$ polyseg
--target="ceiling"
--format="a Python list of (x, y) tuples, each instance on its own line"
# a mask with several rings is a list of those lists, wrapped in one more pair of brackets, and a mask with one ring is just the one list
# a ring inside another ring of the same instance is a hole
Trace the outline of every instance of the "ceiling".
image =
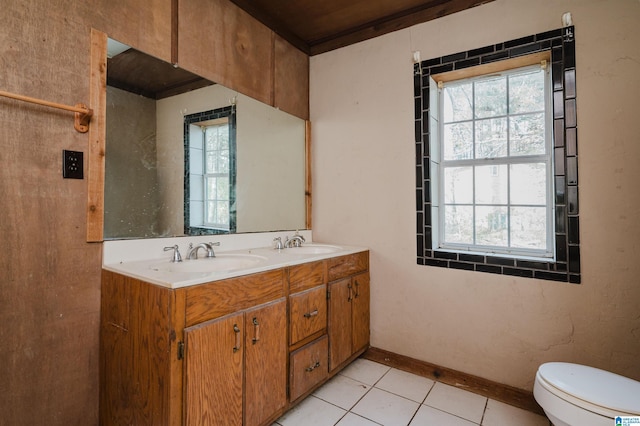
[(304, 52), (310, 55), (319, 54), (417, 24), (425, 22), (493, 1), (492, 0), (314, 0), (230, 0)]

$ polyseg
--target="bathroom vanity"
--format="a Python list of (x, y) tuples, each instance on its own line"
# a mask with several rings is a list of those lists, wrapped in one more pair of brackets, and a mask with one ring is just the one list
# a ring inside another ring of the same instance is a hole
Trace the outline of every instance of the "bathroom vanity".
[[(268, 425), (365, 351), (369, 344), (369, 252), (365, 249), (338, 247), (329, 250), (316, 246), (306, 250), (287, 249), (283, 250), (264, 249), (244, 250), (237, 253), (222, 253), (212, 259), (185, 260), (182, 264), (143, 262), (120, 263), (104, 266), (102, 277), (100, 364), (100, 416), (102, 425)], [(210, 264), (214, 270), (216, 260), (228, 262), (234, 256), (248, 261), (237, 263), (235, 270), (206, 271)]]

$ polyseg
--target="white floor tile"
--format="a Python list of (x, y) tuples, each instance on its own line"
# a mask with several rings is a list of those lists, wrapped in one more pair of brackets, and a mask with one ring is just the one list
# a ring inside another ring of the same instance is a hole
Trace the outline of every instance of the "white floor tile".
[(379, 424), (350, 412), (344, 417), (340, 421), (336, 426), (379, 426)]
[(481, 425), (490, 426), (514, 425), (525, 426), (549, 426), (549, 421), (546, 417), (497, 401), (489, 399), (487, 405), (483, 420)]
[(371, 386), (375, 384), (386, 372), (390, 370), (390, 367), (365, 359), (360, 358), (353, 361), (350, 365), (340, 372), (340, 374)]
[(337, 375), (313, 393), (316, 397), (347, 410), (351, 409), (366, 393), (370, 388), (370, 386), (345, 376)]
[(435, 382), (427, 378), (393, 368), (388, 372), (376, 383), (375, 387), (395, 394), (419, 403), (422, 403)]
[(487, 398), (458, 388), (437, 382), (432, 389), (425, 400), (424, 404), (463, 418), (478, 424), (481, 422), (484, 410), (487, 402)]
[(421, 404), (415, 402), (376, 388), (372, 388), (358, 403), (351, 411), (363, 417), (386, 426), (407, 426)]
[(297, 406), (276, 421), (279, 425), (286, 426), (334, 426), (346, 413), (346, 411), (329, 403), (317, 398), (313, 396), (309, 396)]
[[(477, 426), (477, 424), (453, 415), (425, 405), (422, 405), (409, 425), (411, 426)], [(518, 424), (516, 423), (509, 425), (506, 424), (502, 426), (514, 426)]]

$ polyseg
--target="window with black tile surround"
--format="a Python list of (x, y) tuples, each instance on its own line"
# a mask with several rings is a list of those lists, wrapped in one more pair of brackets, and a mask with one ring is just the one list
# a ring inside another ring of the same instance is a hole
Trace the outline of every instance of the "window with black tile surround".
[[(579, 215), (578, 192), (578, 160), (576, 102), (575, 37), (573, 26), (567, 27), (425, 61), (414, 65), (415, 138), (416, 154), (417, 264), (424, 265), (558, 281), (577, 284), (581, 282), (580, 267)], [(429, 76), (544, 51), (550, 51), (553, 92), (553, 138), (554, 160), (555, 259), (548, 261), (533, 261), (507, 257), (438, 250), (432, 247), (432, 196), (430, 172)]]
[[(184, 229), (185, 235), (210, 235), (235, 233), (236, 229), (236, 205), (235, 201), (236, 195), (236, 132), (237, 128), (236, 121), (236, 105), (232, 105), (207, 111), (190, 114), (184, 117), (184, 150), (185, 154), (184, 159)], [(193, 226), (190, 223), (191, 208), (190, 195), (191, 187), (189, 179), (190, 173), (190, 159), (189, 155), (190, 139), (190, 125), (196, 123), (223, 118), (228, 116), (229, 136), (229, 145), (230, 149), (229, 156), (230, 167), (229, 172), (229, 230), (225, 230)]]

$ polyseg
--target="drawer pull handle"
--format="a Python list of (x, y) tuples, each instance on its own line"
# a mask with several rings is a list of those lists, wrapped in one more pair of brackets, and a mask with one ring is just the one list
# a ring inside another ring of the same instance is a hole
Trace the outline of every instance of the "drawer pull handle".
[(350, 282), (348, 285), (348, 300), (349, 302), (353, 299), (352, 294), (352, 286)]
[(317, 368), (321, 365), (319, 361), (318, 361), (313, 365), (311, 366), (306, 368), (305, 371), (307, 372), (311, 372)]
[(359, 296), (359, 283), (356, 279), (355, 284), (355, 294), (354, 298), (358, 298)]
[(252, 322), (254, 326), (254, 336), (252, 340), (253, 344), (255, 344), (260, 340), (259, 335), (260, 326), (256, 317), (254, 317), (252, 321)]
[(305, 313), (304, 316), (306, 318), (310, 318), (318, 315), (318, 311), (317, 309), (311, 312)]
[(235, 334), (235, 345), (233, 348), (233, 352), (235, 353), (239, 351), (240, 349), (241, 340), (240, 337), (240, 330), (236, 323), (235, 325), (234, 323), (233, 330)]

